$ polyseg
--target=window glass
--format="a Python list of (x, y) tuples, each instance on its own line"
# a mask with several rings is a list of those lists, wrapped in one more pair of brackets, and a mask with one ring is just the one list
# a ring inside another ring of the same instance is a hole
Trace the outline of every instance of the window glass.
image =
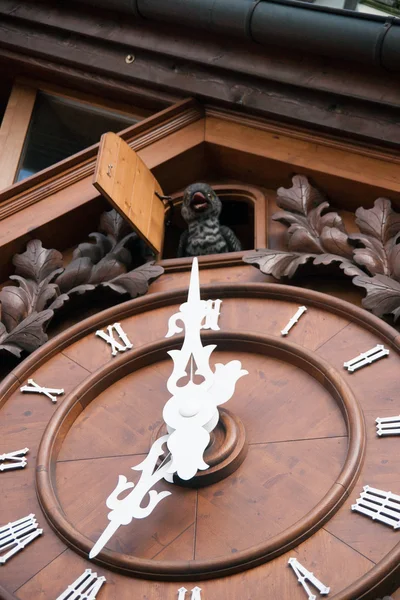
[(115, 113), (111, 111), (60, 97), (38, 92), (27, 136), (25, 142), (17, 175), (16, 181), (20, 181), (98, 142), (102, 134), (107, 131), (118, 132), (137, 122), (136, 118)]

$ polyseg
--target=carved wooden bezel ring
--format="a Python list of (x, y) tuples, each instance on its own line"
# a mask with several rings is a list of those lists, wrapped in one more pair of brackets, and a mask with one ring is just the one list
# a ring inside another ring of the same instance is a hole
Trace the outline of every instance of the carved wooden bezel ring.
[[(0, 406), (4, 405), (8, 399), (23, 383), (31, 375), (51, 358), (73, 343), (118, 319), (122, 320), (138, 314), (162, 307), (176, 305), (187, 300), (187, 287), (175, 290), (151, 294), (108, 309), (83, 321), (62, 332), (28, 357), (4, 378), (0, 386)], [(322, 293), (281, 284), (261, 283), (219, 284), (203, 285), (201, 291), (203, 298), (213, 297), (226, 298), (253, 298), (269, 300), (289, 301), (321, 309), (348, 319), (376, 335), (385, 343), (396, 352), (400, 353), (400, 333), (380, 319), (360, 308), (337, 298)], [(374, 598), (383, 585), (393, 585), (400, 572), (400, 542), (390, 552), (362, 577), (334, 596), (334, 600), (352, 600), (356, 598)], [(0, 586), (0, 597), (8, 600), (15, 597)], [(188, 579), (192, 578), (191, 562), (185, 564)], [(158, 574), (160, 580), (174, 579), (162, 572)], [(207, 576), (219, 576), (218, 572)], [(240, 565), (231, 571), (240, 570)], [(146, 576), (145, 572), (137, 575)]]
[[(248, 332), (224, 331), (203, 333), (204, 343), (217, 345), (219, 350), (250, 352), (272, 356), (301, 368), (326, 388), (338, 405), (345, 421), (348, 434), (348, 446), (346, 459), (339, 475), (323, 498), (304, 517), (284, 531), (262, 543), (230, 555), (207, 560), (181, 561), (158, 561), (140, 558), (104, 549), (93, 562), (127, 574), (158, 579), (188, 579), (194, 575), (198, 578), (211, 578), (244, 570), (269, 560), (285, 552), (307, 538), (320, 528), (338, 509), (346, 498), (354, 483), (362, 463), (366, 437), (363, 415), (360, 406), (350, 389), (336, 370), (314, 353), (280, 338)], [(184, 336), (180, 335), (172, 339), (160, 340), (140, 347), (113, 359), (90, 376), (68, 396), (50, 421), (43, 435), (38, 454), (36, 478), (37, 493), (46, 517), (57, 534), (70, 546), (87, 556), (94, 542), (75, 529), (67, 519), (57, 496), (55, 477), (57, 457), (63, 442), (74, 422), (86, 407), (111, 385), (132, 372), (165, 359), (167, 351), (182, 347)]]

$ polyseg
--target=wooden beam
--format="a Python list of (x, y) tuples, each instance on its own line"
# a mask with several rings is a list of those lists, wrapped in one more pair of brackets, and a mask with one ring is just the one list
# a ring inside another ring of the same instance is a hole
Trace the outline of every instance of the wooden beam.
[(4, 189), (12, 185), (16, 176), (19, 163), (32, 114), (36, 97), (36, 89), (20, 82), (16, 82), (13, 87), (3, 120), (0, 130), (0, 190)]
[(385, 153), (341, 141), (326, 138), (297, 130), (292, 131), (288, 128), (252, 120), (248, 118), (216, 111), (207, 110), (205, 142), (213, 145), (279, 162), (290, 167), (294, 173), (303, 173), (305, 169), (353, 182), (357, 182), (384, 189), (388, 192), (400, 193), (400, 183), (398, 175), (400, 163), (399, 152)]
[(212, 65), (216, 68), (235, 72), (238, 79), (244, 75), (269, 80), (322, 92), (329, 92), (342, 96), (352, 97), (383, 104), (397, 108), (400, 102), (400, 82), (376, 69), (366, 68), (349, 60), (335, 60), (320, 56), (301, 54), (297, 51), (277, 47), (267, 48), (247, 40), (235, 39), (234, 43), (227, 43), (226, 35), (216, 35), (205, 31), (186, 28), (170, 23), (163, 23), (141, 19), (127, 18), (115, 12), (105, 11), (98, 7), (92, 10), (66, 3), (34, 4), (29, 0), (1, 0), (0, 15), (31, 22), (32, 28), (43, 26), (57, 28), (70, 34), (83, 35), (94, 40), (100, 36), (109, 43), (134, 48), (142, 53), (152, 49), (158, 53), (176, 60), (180, 58), (199, 64)]
[[(54, 73), (67, 69), (71, 74), (79, 70), (89, 71), (94, 76), (127, 82), (138, 88), (183, 95), (192, 95), (208, 102), (228, 105), (299, 125), (327, 131), (337, 135), (345, 135), (374, 144), (378, 143), (399, 148), (400, 130), (396, 108), (400, 94), (399, 86), (395, 84), (388, 90), (387, 78), (371, 73), (372, 84), (365, 75), (359, 77), (348, 67), (342, 65), (328, 76), (324, 62), (309, 70), (304, 67), (309, 61), (306, 56), (287, 59), (283, 55), (264, 48), (262, 55), (256, 52), (253, 45), (242, 46), (235, 43), (236, 52), (227, 57), (215, 44), (215, 40), (203, 35), (198, 44), (195, 31), (191, 40), (182, 39), (182, 31), (154, 26), (137, 30), (128, 28), (117, 22), (112, 24), (122, 37), (115, 39), (115, 31), (99, 29), (104, 35), (95, 34), (94, 25), (88, 28), (89, 35), (76, 25), (68, 46), (58, 43), (65, 35), (65, 26), (58, 15), (53, 17), (53, 27), (49, 28), (33, 20), (33, 12), (29, 13), (31, 20), (17, 18), (14, 11), (0, 22), (0, 59), (4, 51), (20, 53), (20, 68), (35, 69), (43, 58), (52, 62)], [(249, 73), (243, 73), (245, 61), (251, 65), (284, 64), (285, 76), (278, 82), (277, 69), (251, 68)], [(203, 49), (198, 60), (188, 48), (189, 44)], [(355, 82), (350, 94), (345, 93), (349, 86), (343, 86), (344, 81)], [(136, 59), (129, 64), (124, 59), (132, 50)], [(174, 52), (175, 36), (179, 38), (179, 50)], [(295, 75), (301, 65), (302, 76)], [(137, 39), (141, 46), (136, 53)], [(167, 54), (168, 43), (171, 50)]]

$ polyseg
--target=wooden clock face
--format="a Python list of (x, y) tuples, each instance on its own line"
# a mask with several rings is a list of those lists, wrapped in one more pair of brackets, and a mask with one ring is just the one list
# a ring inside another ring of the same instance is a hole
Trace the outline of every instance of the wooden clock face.
[[(301, 600), (308, 597), (287, 562), (292, 556), (329, 588), (331, 599), (383, 596), (384, 584), (396, 581), (395, 571), (400, 559), (399, 530), (351, 510), (366, 485), (400, 495), (399, 437), (377, 437), (375, 419), (399, 415), (398, 399), (400, 360), (397, 332), (358, 308), (321, 294), (279, 285), (234, 284), (202, 287), (202, 298), (221, 298), (220, 331), (205, 332), (207, 342), (217, 344), (212, 363), (238, 359), (250, 374), (240, 379), (226, 408), (243, 423), (248, 452), (241, 466), (215, 483), (196, 489), (160, 482), (155, 489), (172, 491), (147, 518), (121, 527), (93, 562), (86, 555), (108, 523), (106, 501), (121, 473), (135, 483), (139, 475), (130, 469), (144, 459), (162, 424), (162, 408), (170, 396), (165, 385), (173, 367), (166, 350), (182, 345), (182, 338), (165, 339), (168, 320), (186, 298), (186, 290), (155, 294), (112, 308), (64, 332), (20, 365), (1, 385), (0, 453), (29, 447), (26, 468), (1, 473), (0, 526), (34, 513), (44, 533), (0, 568), (2, 587), (22, 600), (56, 598), (88, 567), (108, 580), (98, 594), (99, 600), (117, 598), (176, 599), (180, 587), (202, 586), (202, 599), (281, 597)], [(134, 347), (112, 357), (110, 345), (94, 333), (118, 321)], [(342, 364), (382, 343), (390, 355), (350, 374)], [(47, 396), (19, 391), (29, 378), (48, 388), (65, 388), (54, 404)], [(308, 309), (285, 338), (280, 333), (301, 304)]]

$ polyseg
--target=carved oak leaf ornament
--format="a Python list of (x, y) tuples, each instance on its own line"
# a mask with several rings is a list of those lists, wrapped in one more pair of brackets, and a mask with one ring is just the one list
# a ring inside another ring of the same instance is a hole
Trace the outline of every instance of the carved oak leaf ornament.
[[(123, 219), (117, 211), (111, 210), (102, 214), (100, 220), (100, 228), (104, 233), (95, 232), (90, 234), (89, 238), (93, 239), (94, 243), (87, 242), (79, 244), (73, 253), (73, 259), (61, 275), (57, 278), (56, 282), (63, 294), (81, 294), (94, 289), (96, 285), (112, 280), (121, 275), (125, 274), (133, 265), (132, 255), (141, 256), (143, 249), (142, 243), (136, 233), (131, 231), (130, 227)], [(61, 305), (59, 300), (57, 304)]]
[(143, 295), (148, 291), (148, 285), (162, 274), (164, 270), (161, 266), (151, 263), (147, 263), (130, 272), (120, 275), (109, 281), (102, 283), (102, 286), (107, 287), (120, 294), (129, 293), (130, 297), (134, 298), (138, 296)]
[(161, 275), (164, 271), (162, 267), (148, 263), (129, 271), (133, 263), (144, 260), (142, 243), (135, 232), (129, 232), (129, 227), (114, 209), (102, 214), (100, 225), (106, 235), (98, 232), (90, 234), (95, 243), (82, 243), (74, 251), (72, 261), (64, 268), (62, 254), (55, 249), (44, 249), (40, 240), (29, 241), (25, 252), (14, 256), (13, 263), (16, 267), (16, 274), (10, 277), (18, 286), (5, 286), (0, 292), (0, 348), (20, 357), (22, 351), (32, 352), (48, 340), (45, 330), (55, 311), (63, 306), (71, 295), (81, 295), (98, 287), (108, 287), (114, 292), (120, 294), (128, 294), (133, 298), (145, 294), (148, 290), (149, 283)]
[[(79, 258), (73, 259), (64, 270), (57, 278), (56, 283), (62, 293), (70, 292), (84, 286), (90, 279), (93, 266), (93, 264), (89, 256), (83, 256)], [(94, 286), (90, 286), (90, 289), (94, 289)]]
[(399, 234), (393, 238), (392, 237), (393, 245), (389, 252), (389, 260), (391, 275), (396, 281), (400, 282), (400, 234)]
[(325, 198), (317, 189), (312, 187), (305, 176), (295, 175), (293, 179), (293, 187), (288, 189), (279, 188), (277, 192), (277, 205), (285, 210), (276, 213), (272, 218), (289, 226), (287, 233), (289, 251), (295, 251), (319, 254), (328, 253), (342, 256), (351, 257), (353, 249), (348, 242), (348, 237), (341, 217), (335, 212), (322, 213), (330, 206)]
[(400, 215), (392, 209), (390, 200), (383, 198), (379, 198), (375, 201), (373, 209), (358, 208), (356, 212), (356, 222), (362, 234), (352, 234), (350, 238), (363, 247), (355, 250), (354, 258), (358, 264), (364, 265), (372, 275), (382, 274), (391, 277), (397, 277), (400, 270), (399, 264), (396, 265), (396, 257), (398, 263), (398, 249), (397, 247), (400, 230)]
[(359, 275), (364, 275), (364, 273), (352, 260), (343, 258), (337, 255), (329, 254), (321, 254), (314, 259), (313, 263), (315, 266), (322, 265), (330, 265), (334, 263), (338, 263), (339, 268), (343, 271), (346, 276), (353, 277)]
[(111, 251), (113, 245), (111, 240), (101, 233), (91, 233), (88, 237), (94, 240), (94, 243), (86, 242), (79, 244), (73, 253), (73, 261), (84, 257), (89, 258), (91, 265), (96, 264)]
[(363, 276), (358, 276), (353, 279), (354, 284), (367, 290), (367, 296), (363, 300), (363, 306), (378, 316), (393, 313), (396, 321), (400, 314), (400, 283), (391, 278), (384, 275), (378, 275), (371, 277), (364, 274)]
[(383, 245), (377, 240), (363, 234), (351, 234), (350, 239), (359, 246), (362, 244), (362, 248), (354, 248), (354, 261), (362, 267), (363, 267), (372, 275), (382, 274), (389, 275), (386, 253)]
[(108, 255), (93, 267), (89, 281), (90, 284), (96, 285), (107, 281), (125, 273), (126, 273), (126, 267), (113, 255)]
[(2, 307), (2, 320), (8, 332), (12, 331), (30, 315), (44, 310), (50, 301), (59, 293), (57, 285), (50, 283), (62, 269), (62, 256), (58, 251), (44, 249), (40, 240), (30, 240), (27, 245), (27, 250), (22, 254), (14, 256), (13, 263), (16, 267), (16, 274), (9, 279), (16, 281), (19, 287), (15, 286), (5, 286), (0, 293), (0, 300)]
[(368, 295), (363, 300), (363, 306), (379, 316), (392, 313), (396, 320), (400, 315), (400, 215), (392, 209), (390, 200), (381, 197), (376, 200), (372, 209), (359, 208), (356, 212), (356, 222), (361, 232), (348, 235), (339, 214), (332, 212), (323, 213), (330, 205), (321, 194), (310, 185), (306, 177), (297, 175), (293, 179), (293, 187), (289, 189), (280, 188), (277, 193), (277, 205), (285, 210), (276, 213), (272, 218), (288, 226), (287, 237), (288, 252), (264, 249), (247, 253), (244, 257), (244, 262), (257, 265), (263, 273), (279, 278), (284, 277), (292, 278), (300, 266), (308, 262), (316, 266), (337, 263), (347, 276), (353, 277), (353, 284), (366, 289)]
[(115, 244), (126, 236), (132, 234), (131, 228), (129, 225), (116, 210), (105, 211), (101, 216), (99, 226), (100, 231), (103, 231)]
[(400, 215), (392, 209), (390, 200), (385, 198), (379, 198), (375, 201), (373, 209), (365, 209), (361, 207), (356, 210), (356, 222), (361, 232), (379, 240), (384, 244), (397, 235), (400, 231)]
[(53, 249), (49, 250), (44, 248), (40, 240), (32, 240), (28, 242), (26, 251), (22, 254), (18, 254), (13, 257), (13, 263), (16, 268), (16, 274), (26, 279), (30, 279), (38, 283), (42, 281), (59, 269), (63, 267), (63, 258), (61, 253)]
[(22, 321), (28, 316), (30, 308), (28, 295), (25, 290), (25, 289), (14, 286), (5, 286), (0, 293), (0, 299), (2, 310), (2, 321), (7, 331), (11, 331)]
[(279, 188), (277, 194), (277, 202), (278, 206), (285, 209), (274, 214), (273, 219), (281, 222), (289, 227), (287, 232), (288, 252), (264, 249), (255, 253), (247, 253), (244, 258), (245, 262), (259, 265), (261, 271), (278, 279), (282, 277), (293, 277), (299, 267), (307, 262), (311, 262), (315, 265), (327, 265), (337, 262), (347, 275), (354, 275), (364, 273), (351, 260), (354, 249), (350, 242), (341, 218), (336, 212), (322, 213), (330, 206), (324, 196), (310, 184), (305, 176), (295, 175), (293, 179), (293, 187), (289, 189)]
[(315, 254), (305, 254), (264, 249), (260, 249), (253, 253), (246, 254), (244, 258), (244, 262), (258, 265), (261, 271), (266, 274), (271, 275), (277, 279), (284, 277), (292, 278), (299, 266), (316, 257)]
[(288, 211), (297, 213), (304, 215), (307, 215), (311, 210), (325, 201), (325, 198), (320, 191), (310, 185), (307, 177), (300, 175), (295, 175), (292, 179), (293, 184), (292, 188), (286, 189), (282, 187), (278, 189), (277, 193), (279, 199), (278, 206)]
[(392, 209), (390, 200), (383, 198), (377, 198), (372, 209), (359, 208), (356, 212), (356, 222), (362, 233), (349, 236), (361, 247), (354, 249), (354, 260), (360, 265), (365, 267), (372, 277), (364, 276), (357, 277), (352, 281), (356, 285), (362, 287), (367, 290), (367, 295), (363, 302), (364, 306), (378, 316), (392, 313), (396, 319), (400, 316), (400, 215)]
[(345, 231), (339, 228), (326, 226), (322, 230), (320, 236), (321, 244), (325, 253), (329, 253), (334, 256), (341, 257), (352, 258), (354, 249), (349, 242), (349, 236)]
[(47, 341), (48, 337), (44, 330), (47, 324), (54, 314), (52, 310), (45, 310), (38, 313), (33, 313), (21, 322), (8, 334), (4, 325), (0, 322), (0, 350), (4, 350), (13, 354), (19, 358), (23, 350), (28, 353), (32, 352)]

